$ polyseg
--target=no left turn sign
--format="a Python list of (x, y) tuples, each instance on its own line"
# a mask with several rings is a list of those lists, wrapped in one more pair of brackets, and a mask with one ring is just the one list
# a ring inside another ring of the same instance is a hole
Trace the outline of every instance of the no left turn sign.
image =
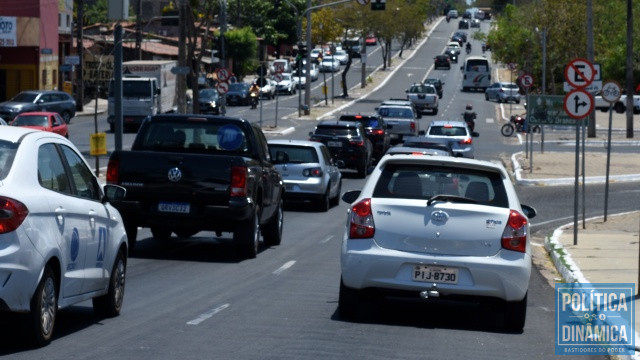
[(569, 62), (569, 63), (565, 68), (564, 76), (569, 85), (575, 88), (581, 88), (586, 87), (590, 85), (594, 79), (597, 73), (593, 65), (590, 61), (581, 58), (577, 58)]
[(219, 81), (225, 82), (228, 80), (229, 80), (230, 75), (228, 70), (225, 68), (221, 68), (216, 71), (217, 77)]
[(577, 120), (582, 119), (586, 117), (593, 111), (594, 107), (594, 100), (592, 96), (587, 92), (581, 89), (577, 89), (570, 92), (565, 96), (563, 104), (564, 109), (567, 114), (571, 117)]

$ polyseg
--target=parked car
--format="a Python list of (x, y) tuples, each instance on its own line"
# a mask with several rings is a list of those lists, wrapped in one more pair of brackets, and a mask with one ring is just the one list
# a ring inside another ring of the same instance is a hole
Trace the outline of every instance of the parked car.
[(32, 90), (28, 91), (24, 91), (16, 95), (8, 101), (0, 103), (0, 116), (7, 121), (11, 121), (19, 114), (24, 112), (43, 111), (55, 112), (59, 113), (67, 124), (75, 116), (76, 110), (76, 103), (74, 98), (65, 92), (52, 90)]
[(443, 98), (443, 88), (444, 82), (439, 79), (433, 78), (426, 78), (423, 83), (426, 84), (431, 85), (435, 87), (439, 98)]
[(249, 92), (250, 84), (243, 82), (238, 82), (229, 84), (229, 89), (226, 94), (226, 101), (227, 105), (249, 105), (251, 101)]
[(207, 88), (199, 90), (199, 108), (201, 114), (220, 114), (221, 99), (220, 99), (218, 91), (214, 88)]
[(295, 94), (298, 86), (297, 81), (293, 77), (291, 73), (284, 73), (280, 75), (283, 79), (277, 83), (276, 88), (276, 92), (279, 93)]
[(373, 158), (378, 162), (390, 147), (390, 136), (387, 132), (387, 125), (381, 116), (376, 113), (371, 114), (344, 114), (340, 116), (339, 121), (355, 121), (361, 123), (365, 129), (367, 138), (371, 141), (373, 148)]
[(476, 132), (472, 132), (464, 121), (433, 120), (426, 131), (426, 139), (445, 139), (452, 143), (452, 146), (455, 156), (470, 158), (474, 158), (474, 152), (473, 137), (477, 137), (480, 135)]
[(321, 72), (336, 72), (340, 70), (340, 61), (330, 56), (328, 56), (323, 58), (322, 62), (320, 63), (319, 70)]
[(459, 21), (458, 28), (461, 29), (469, 29), (470, 25), (470, 24), (469, 20), (465, 19), (463, 19)]
[(485, 98), (487, 101), (491, 100), (495, 100), (500, 103), (501, 102), (507, 102), (512, 101), (519, 104), (521, 96), (519, 92), (519, 88), (516, 83), (508, 82), (496, 82), (486, 88), (485, 93)]
[(447, 55), (437, 55), (434, 59), (434, 69), (442, 68), (451, 69), (451, 61), (449, 56)]
[(68, 127), (63, 118), (58, 113), (52, 112), (24, 112), (15, 117), (11, 124), (13, 126), (23, 127), (56, 133), (66, 138), (69, 138)]
[(316, 125), (315, 130), (309, 133), (310, 140), (320, 142), (326, 145), (335, 164), (340, 168), (357, 169), (358, 176), (362, 178), (366, 177), (368, 168), (371, 163), (373, 154), (373, 147), (370, 140), (366, 136), (365, 130), (361, 123), (340, 121), (329, 121), (325, 120)]
[(341, 198), (350, 205), (341, 250), (341, 278), (339, 288), (338, 313), (342, 319), (358, 319), (362, 316), (361, 307), (369, 301), (407, 299), (444, 302), (453, 301), (453, 305), (460, 301), (499, 303), (497, 310), (504, 320), (505, 327), (511, 331), (521, 331), (525, 324), (527, 305), (527, 296), (532, 266), (531, 247), (529, 239), (529, 220), (537, 215), (534, 208), (520, 203), (509, 175), (502, 165), (492, 162), (436, 156), (391, 154), (383, 157), (361, 190), (348, 191)]
[(125, 188), (112, 185), (101, 186), (82, 154), (70, 141), (58, 135), (16, 127), (6, 127), (0, 133), (0, 213), (0, 241), (4, 250), (0, 254), (0, 271), (3, 281), (0, 291), (0, 301), (4, 311), (27, 314), (20, 321), (24, 322), (25, 334), (36, 347), (50, 343), (58, 318), (59, 310), (83, 301), (92, 300), (94, 310), (99, 316), (108, 317), (118, 316), (123, 304), (127, 258), (127, 239), (120, 214), (109, 201), (124, 199)]
[(333, 205), (337, 205), (341, 194), (342, 174), (332, 160), (330, 152), (324, 144), (312, 141), (296, 140), (274, 139), (268, 141), (271, 158), (275, 165), (276, 170), (281, 174), (285, 187), (285, 202), (293, 202), (312, 203), (316, 205), (320, 211), (326, 212)]

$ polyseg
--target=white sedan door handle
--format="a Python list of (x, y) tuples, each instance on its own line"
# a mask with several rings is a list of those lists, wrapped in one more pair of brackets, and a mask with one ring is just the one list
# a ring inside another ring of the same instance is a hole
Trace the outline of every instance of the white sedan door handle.
[(92, 210), (89, 211), (90, 221), (90, 225), (91, 229), (94, 229), (95, 227), (95, 221), (96, 211)]

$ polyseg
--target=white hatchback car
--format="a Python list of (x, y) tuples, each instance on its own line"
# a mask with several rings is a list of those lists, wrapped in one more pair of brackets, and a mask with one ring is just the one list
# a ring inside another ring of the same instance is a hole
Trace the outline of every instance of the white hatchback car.
[(360, 303), (370, 297), (384, 295), (417, 299), (441, 299), (502, 301), (506, 327), (516, 330), (522, 329), (526, 319), (527, 294), (531, 270), (531, 248), (529, 242), (528, 220), (536, 215), (535, 209), (520, 203), (508, 174), (502, 165), (484, 161), (427, 155), (386, 155), (381, 159), (361, 191), (349, 191), (341, 198), (350, 205), (341, 252), (341, 278), (339, 298), (339, 315), (345, 318), (357, 317)]
[(440, 140), (445, 139), (450, 142), (455, 156), (459, 157), (474, 158), (474, 152), (473, 137), (477, 137), (480, 135), (476, 132), (472, 132), (464, 121), (433, 120), (426, 131), (426, 139)]
[(111, 185), (101, 186), (79, 151), (70, 141), (59, 135), (36, 130), (16, 127), (7, 127), (0, 134), (0, 266), (0, 308), (11, 312), (28, 314), (24, 319), (29, 337), (36, 346), (46, 345), (51, 339), (59, 309), (92, 298), (94, 310), (100, 315), (109, 317), (119, 315), (123, 302), (127, 256), (127, 240), (121, 216), (117, 210), (109, 204), (109, 200), (122, 200), (127, 190), (119, 186)]
[(342, 176), (340, 170), (334, 165), (329, 150), (323, 143), (311, 141), (274, 139), (268, 141), (270, 154), (277, 170), (282, 176), (285, 187), (285, 202), (312, 202), (316, 204), (319, 210), (324, 212), (328, 211), (332, 204), (338, 204), (340, 196), (342, 183)]

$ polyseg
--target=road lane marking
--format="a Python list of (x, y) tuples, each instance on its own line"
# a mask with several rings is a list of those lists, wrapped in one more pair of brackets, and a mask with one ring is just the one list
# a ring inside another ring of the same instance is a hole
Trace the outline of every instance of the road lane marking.
[(331, 240), (334, 236), (335, 235), (330, 235), (332, 236), (329, 236), (321, 241), (322, 244), (326, 243)]
[(187, 325), (198, 325), (204, 321), (210, 318), (219, 312), (229, 307), (231, 305), (227, 303), (200, 315), (196, 318), (188, 322), (187, 321)]
[(278, 269), (273, 272), (274, 275), (278, 275), (280, 274), (289, 268), (293, 266), (296, 262), (297, 261), (292, 260), (290, 261), (289, 261), (283, 265)]
[(494, 119), (492, 118), (486, 118), (486, 123), (494, 123)]

